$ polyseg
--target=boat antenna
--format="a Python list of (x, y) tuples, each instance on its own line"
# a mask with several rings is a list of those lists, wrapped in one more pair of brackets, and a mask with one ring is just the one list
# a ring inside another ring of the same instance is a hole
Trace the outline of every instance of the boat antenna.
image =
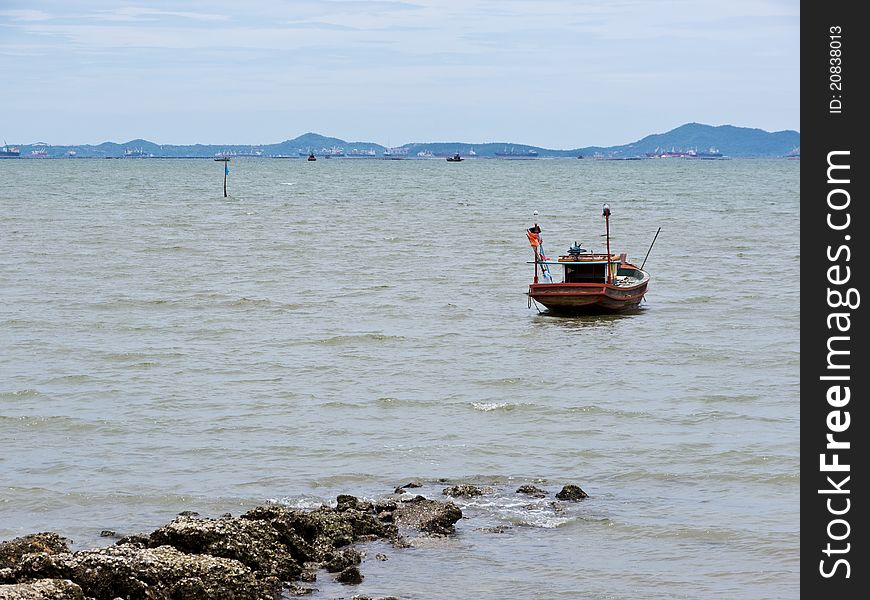
[(607, 251), (607, 282), (608, 284), (612, 283), (611, 272), (611, 256), (610, 247), (609, 224), (609, 217), (611, 213), (609, 205), (605, 203), (603, 206), (603, 215), (605, 219)]
[(654, 244), (658, 236), (661, 229), (661, 227), (659, 227), (649, 248), (644, 259), (640, 268), (640, 270), (642, 270)]

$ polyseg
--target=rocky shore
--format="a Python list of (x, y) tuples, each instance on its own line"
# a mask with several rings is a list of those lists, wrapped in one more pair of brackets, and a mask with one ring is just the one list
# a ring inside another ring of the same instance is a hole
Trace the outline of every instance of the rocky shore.
[[(347, 495), (338, 495), (335, 508), (324, 505), (315, 510), (295, 510), (276, 504), (257, 507), (238, 517), (205, 518), (190, 512), (181, 513), (171, 522), (150, 533), (120, 537), (113, 546), (72, 552), (66, 539), (55, 533), (36, 533), (0, 543), (0, 600), (113, 600), (120, 598), (135, 600), (189, 600), (209, 598), (240, 600), (270, 600), (311, 593), (316, 580), (324, 571), (340, 583), (354, 585), (364, 580), (360, 565), (365, 554), (354, 545), (379, 540), (404, 548), (414, 537), (455, 535), (455, 524), (464, 516), (452, 500), (429, 499), (406, 491), (417, 486), (413, 483), (397, 488), (395, 494), (374, 502)], [(464, 485), (443, 489), (444, 496), (473, 497), (486, 492), (474, 486)], [(578, 500), (586, 495), (575, 486), (566, 486), (560, 494), (572, 487), (570, 500)], [(542, 492), (520, 488), (517, 493)]]

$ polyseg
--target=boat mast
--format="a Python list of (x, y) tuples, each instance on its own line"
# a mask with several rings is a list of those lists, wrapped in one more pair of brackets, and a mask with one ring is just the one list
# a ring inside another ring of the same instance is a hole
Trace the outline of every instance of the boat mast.
[(606, 231), (607, 255), (607, 283), (610, 284), (612, 283), (611, 272), (611, 253), (610, 248), (609, 225), (609, 217), (611, 213), (609, 206), (606, 202), (603, 206), (603, 215), (605, 219)]

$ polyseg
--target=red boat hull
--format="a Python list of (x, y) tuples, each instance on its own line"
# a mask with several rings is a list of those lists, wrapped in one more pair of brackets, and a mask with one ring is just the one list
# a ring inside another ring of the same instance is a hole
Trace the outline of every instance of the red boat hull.
[(570, 314), (614, 313), (637, 308), (642, 301), (648, 285), (648, 280), (635, 286), (629, 287), (621, 287), (600, 283), (544, 283), (530, 284), (528, 296), (536, 302), (557, 313)]

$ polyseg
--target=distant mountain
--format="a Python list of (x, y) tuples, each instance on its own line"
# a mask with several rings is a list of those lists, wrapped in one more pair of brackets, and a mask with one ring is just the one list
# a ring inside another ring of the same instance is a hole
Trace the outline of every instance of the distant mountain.
[[(409, 143), (391, 150), (408, 157), (427, 156), (447, 157), (457, 152), (465, 156), (475, 154), (479, 157), (533, 158), (538, 157), (595, 157), (618, 158), (641, 157), (659, 150), (706, 151), (713, 147), (728, 157), (777, 157), (786, 156), (800, 146), (800, 132), (790, 130), (775, 132), (729, 125), (713, 126), (696, 123), (688, 123), (665, 133), (652, 134), (630, 144), (607, 147), (592, 146), (567, 150), (551, 149), (509, 142), (492, 142), (476, 144), (465, 142), (441, 142)], [(293, 157), (310, 152), (320, 154), (381, 157), (386, 147), (372, 142), (348, 142), (342, 139), (309, 132), (295, 138), (274, 144), (256, 145), (161, 145), (142, 139), (137, 139), (124, 143), (105, 142), (98, 145), (54, 146), (40, 142), (30, 145), (20, 145), (22, 157), (36, 156), (89, 158), (98, 157), (112, 158), (133, 157), (212, 157), (219, 153), (237, 156)]]
[(692, 149), (704, 151), (714, 147), (726, 156), (739, 157), (766, 157), (784, 156), (800, 145), (800, 133), (790, 130), (771, 133), (760, 129), (745, 128), (726, 125), (715, 127), (697, 123), (688, 123), (666, 133), (649, 135), (638, 141), (631, 144), (602, 149), (603, 152), (643, 155), (648, 152), (654, 152), (658, 149), (667, 150), (688, 150)]

